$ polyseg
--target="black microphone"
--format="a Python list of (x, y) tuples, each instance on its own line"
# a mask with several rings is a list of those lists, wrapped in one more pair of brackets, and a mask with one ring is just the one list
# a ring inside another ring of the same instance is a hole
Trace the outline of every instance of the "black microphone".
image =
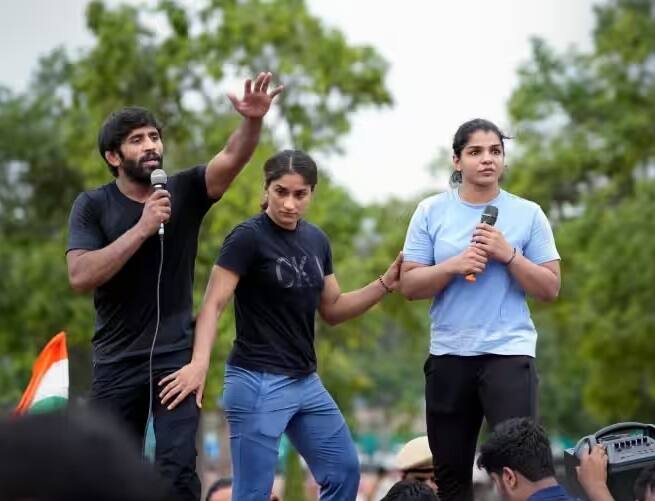
[[(485, 223), (491, 226), (494, 226), (496, 222), (498, 214), (498, 207), (491, 205), (487, 205), (484, 210), (480, 222)], [(470, 273), (465, 275), (465, 279), (470, 282), (476, 282), (476, 277), (474, 273)]]
[[(150, 181), (151, 179), (151, 184), (155, 190), (161, 190), (165, 188), (167, 181), (167, 175), (163, 169), (156, 169), (151, 172)], [(164, 224), (160, 222), (160, 227), (158, 233), (162, 238), (164, 234)]]

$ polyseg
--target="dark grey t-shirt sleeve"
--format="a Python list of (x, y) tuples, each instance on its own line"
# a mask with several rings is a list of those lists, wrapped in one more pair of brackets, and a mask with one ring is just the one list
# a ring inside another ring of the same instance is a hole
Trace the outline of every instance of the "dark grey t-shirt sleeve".
[(102, 248), (106, 245), (106, 239), (101, 227), (99, 217), (91, 198), (87, 193), (81, 193), (76, 199), (73, 205), (69, 218), (69, 230), (68, 243), (66, 252), (76, 249), (95, 250)]
[(329, 240), (326, 235), (323, 235), (324, 239), (324, 247), (323, 266), (323, 270), (324, 276), (328, 276), (334, 273), (333, 267), (332, 258), (331, 248)]
[(255, 257), (257, 244), (254, 229), (249, 226), (239, 225), (232, 230), (225, 239), (216, 262), (217, 265), (230, 270), (236, 273), (240, 276), (245, 276)]
[(200, 165), (180, 172), (174, 175), (176, 182), (180, 183), (181, 189), (177, 192), (183, 194), (187, 197), (184, 202), (185, 210), (195, 206), (196, 211), (203, 216), (220, 197), (216, 199), (209, 198), (207, 191), (205, 176), (206, 170), (206, 165)]
[(190, 171), (193, 189), (197, 195), (199, 204), (204, 207), (208, 207), (219, 200), (222, 197), (214, 198), (209, 197), (207, 192), (206, 175), (207, 165), (201, 165), (190, 169)]

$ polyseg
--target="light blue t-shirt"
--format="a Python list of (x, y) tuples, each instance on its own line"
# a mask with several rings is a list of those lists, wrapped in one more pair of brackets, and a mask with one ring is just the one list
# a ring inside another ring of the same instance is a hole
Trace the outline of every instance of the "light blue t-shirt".
[[(434, 299), (430, 309), (431, 325), (430, 353), (434, 355), (454, 354), (468, 356), (484, 354), (519, 355), (535, 356), (537, 334), (526, 302), (525, 293), (504, 264), (489, 259), (483, 273), (477, 275), (477, 282), (468, 282), (459, 274)], [(438, 264), (462, 252), (470, 245), (472, 234), (486, 206), (493, 205), (499, 209), (496, 225), (508, 242), (533, 263), (539, 264), (559, 259), (551, 227), (544, 213), (537, 204), (501, 190), (495, 199), (485, 204), (471, 204), (460, 199), (457, 189), (432, 196), (420, 202), (409, 225), (404, 247), (404, 260), (427, 265)]]

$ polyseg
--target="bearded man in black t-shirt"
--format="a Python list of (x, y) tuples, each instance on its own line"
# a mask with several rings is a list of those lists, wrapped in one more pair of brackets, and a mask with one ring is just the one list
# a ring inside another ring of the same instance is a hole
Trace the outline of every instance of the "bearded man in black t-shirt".
[[(174, 409), (167, 409), (154, 394), (153, 383), (190, 362), (193, 339), (192, 312), (192, 286), (199, 228), (204, 215), (223, 194), (247, 162), (258, 143), (263, 117), (269, 109), (273, 98), (283, 90), (281, 86), (269, 92), (271, 73), (260, 73), (254, 81), (246, 80), (244, 98), (228, 95), (235, 108), (245, 118), (223, 149), (205, 166), (193, 167), (171, 176), (165, 189), (153, 190), (150, 179), (152, 171), (162, 167), (163, 151), (161, 128), (152, 114), (143, 108), (127, 107), (109, 116), (98, 134), (99, 151), (116, 180), (78, 196), (70, 214), (67, 259), (70, 285), (77, 291), (94, 291), (96, 318), (93, 342), (93, 379), (91, 393), (92, 403), (116, 414), (139, 441), (143, 439), (148, 413), (152, 410), (156, 443), (155, 456), (162, 475), (170, 482), (176, 499), (198, 500), (200, 496), (200, 483), (195, 470), (196, 457), (195, 440), (199, 416), (200, 396), (190, 396)], [(160, 238), (157, 231), (165, 223), (165, 234)]]

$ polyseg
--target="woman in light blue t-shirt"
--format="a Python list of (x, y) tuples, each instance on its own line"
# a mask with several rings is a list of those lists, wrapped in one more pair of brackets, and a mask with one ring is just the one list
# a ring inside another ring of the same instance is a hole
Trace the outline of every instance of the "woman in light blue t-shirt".
[[(499, 184), (505, 165), (504, 135), (497, 126), (487, 120), (477, 119), (464, 123), (456, 132), (453, 143), (453, 190), (429, 197), (419, 203), (407, 232), (401, 276), (401, 291), (408, 299), (433, 299), (430, 311), (431, 322), (430, 355), (425, 364), (427, 428), (440, 498), (445, 501), (472, 501), (472, 470), (477, 440), (483, 416), (491, 427), (508, 418), (527, 416), (535, 418), (537, 413), (537, 378), (534, 361), (537, 334), (526, 303), (526, 294), (544, 301), (552, 301), (558, 296), (560, 285), (559, 257), (549, 222), (539, 205), (502, 190)], [(497, 209), (497, 217), (494, 225), (480, 223), (481, 217), (490, 205)]]

